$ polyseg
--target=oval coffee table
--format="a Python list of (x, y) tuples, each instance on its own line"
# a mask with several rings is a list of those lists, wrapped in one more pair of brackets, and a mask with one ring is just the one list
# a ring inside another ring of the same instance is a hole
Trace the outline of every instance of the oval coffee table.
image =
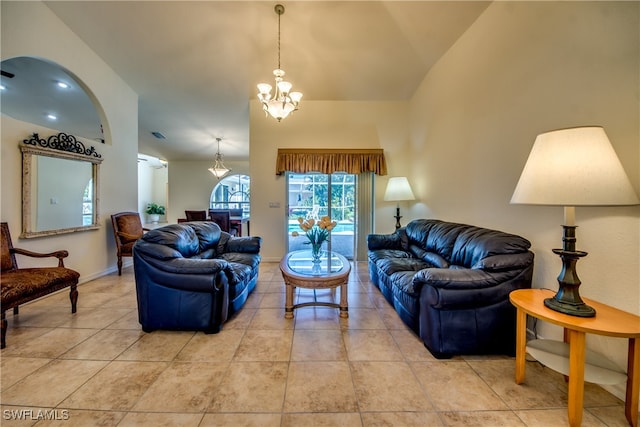
[[(323, 251), (320, 264), (312, 264), (311, 250), (302, 250), (288, 253), (284, 256), (280, 264), (280, 268), (286, 287), (285, 318), (290, 319), (294, 317), (293, 310), (305, 306), (328, 306), (340, 309), (340, 317), (348, 318), (347, 282), (351, 269), (349, 261), (343, 256), (335, 252)], [(322, 302), (317, 301), (293, 304), (294, 291), (296, 287), (311, 289), (331, 289), (340, 286), (340, 303)]]

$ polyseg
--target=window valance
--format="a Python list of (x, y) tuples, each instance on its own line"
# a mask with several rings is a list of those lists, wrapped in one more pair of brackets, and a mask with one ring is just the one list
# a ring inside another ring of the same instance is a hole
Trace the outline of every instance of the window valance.
[(383, 149), (279, 149), (276, 164), (276, 174), (281, 175), (288, 171), (298, 173), (318, 172), (329, 174), (336, 172), (345, 172), (351, 174), (358, 174), (366, 172), (372, 172), (379, 175), (387, 175), (387, 169)]

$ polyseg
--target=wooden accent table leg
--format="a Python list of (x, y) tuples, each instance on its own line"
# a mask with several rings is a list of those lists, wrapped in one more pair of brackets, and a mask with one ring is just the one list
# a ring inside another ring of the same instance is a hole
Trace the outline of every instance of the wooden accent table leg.
[(628, 361), (626, 394), (625, 405), (625, 415), (631, 426), (638, 427), (638, 404), (640, 397), (640, 339), (630, 338), (628, 348)]
[(294, 288), (295, 288), (292, 284), (285, 282), (286, 293), (285, 298), (286, 296), (285, 307), (285, 319), (292, 319), (294, 318), (293, 311), (293, 298)]
[(345, 282), (344, 284), (340, 285), (340, 315), (338, 315), (342, 318), (348, 318), (348, 310), (347, 287), (347, 283)]
[(516, 328), (516, 356), (515, 363), (516, 367), (515, 374), (515, 380), (516, 384), (521, 384), (525, 378), (525, 366), (526, 344), (526, 314), (523, 310), (517, 309)]
[(569, 354), (569, 371), (568, 394), (568, 415), (569, 425), (573, 427), (578, 427), (581, 425), (583, 409), (584, 395), (584, 373), (586, 350), (586, 333), (573, 330), (569, 330), (569, 343), (570, 347)]

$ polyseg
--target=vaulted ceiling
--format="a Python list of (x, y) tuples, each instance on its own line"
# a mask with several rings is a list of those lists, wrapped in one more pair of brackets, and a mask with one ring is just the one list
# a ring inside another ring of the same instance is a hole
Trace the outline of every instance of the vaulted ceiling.
[[(278, 17), (274, 11), (275, 2), (256, 1), (47, 1), (47, 6), (118, 74), (139, 96), (139, 152), (170, 160), (211, 159), (216, 150), (215, 137), (223, 137), (225, 158), (235, 160), (248, 159), (249, 133), (249, 101), (256, 98), (256, 83), (273, 81), (272, 70), (277, 67), (277, 43)], [(291, 1), (282, 3), (286, 9), (281, 18), (281, 64), (294, 88), (304, 94), (300, 109), (306, 101), (388, 101), (408, 100), (429, 70), (491, 2), (480, 1)], [(167, 139), (160, 140), (151, 135), (154, 131), (162, 133)], [(284, 120), (295, 120), (295, 115)]]

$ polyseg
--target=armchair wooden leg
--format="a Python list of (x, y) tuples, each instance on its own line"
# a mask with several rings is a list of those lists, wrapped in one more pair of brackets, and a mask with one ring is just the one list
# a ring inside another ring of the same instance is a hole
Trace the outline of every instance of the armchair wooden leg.
[(72, 310), (72, 313), (76, 313), (77, 309), (77, 304), (78, 296), (77, 285), (71, 285), (70, 288), (70, 297)]
[(14, 315), (18, 315), (19, 313), (19, 306), (15, 306), (17, 307), (14, 307), (13, 312)]
[(8, 324), (5, 316), (5, 312), (3, 309), (1, 313), (1, 318), (0, 325), (1, 329), (0, 348), (3, 348), (2, 349), (6, 347), (6, 335)]
[(117, 264), (118, 270), (118, 275), (120, 276), (122, 273), (122, 267), (123, 263), (122, 258), (121, 256), (118, 256)]

